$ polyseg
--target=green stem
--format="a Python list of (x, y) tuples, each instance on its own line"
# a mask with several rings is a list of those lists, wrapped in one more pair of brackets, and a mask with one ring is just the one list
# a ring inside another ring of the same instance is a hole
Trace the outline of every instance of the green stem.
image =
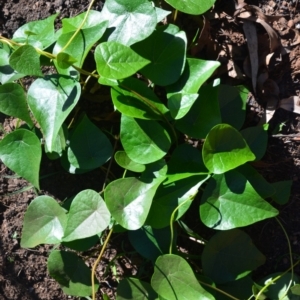
[(90, 11), (93, 4), (94, 4), (95, 0), (91, 0), (90, 4), (89, 5), (84, 18), (80, 25), (77, 29), (73, 35), (67, 43), (61, 50), (60, 52), (64, 52), (66, 49), (72, 42), (81, 29), (85, 23), (87, 19), (89, 12)]
[(95, 271), (97, 266), (100, 261), (107, 246), (109, 240), (113, 231), (113, 225), (109, 232), (105, 240), (99, 255), (92, 268), (91, 280), (92, 284), (92, 299), (95, 300), (96, 293), (95, 288)]

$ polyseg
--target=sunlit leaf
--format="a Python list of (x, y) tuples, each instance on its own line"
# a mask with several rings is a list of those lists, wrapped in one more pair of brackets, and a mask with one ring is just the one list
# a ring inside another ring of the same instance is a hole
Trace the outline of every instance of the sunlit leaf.
[(202, 14), (212, 7), (216, 0), (203, 0), (199, 1), (191, 0), (166, 0), (167, 4), (168, 3), (176, 9), (185, 13), (194, 15), (198, 15)]

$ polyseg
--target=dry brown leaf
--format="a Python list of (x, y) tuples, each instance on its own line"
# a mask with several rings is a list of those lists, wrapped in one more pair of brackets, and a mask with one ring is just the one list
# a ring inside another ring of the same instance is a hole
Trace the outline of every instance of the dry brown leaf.
[(299, 96), (290, 96), (292, 97), (285, 98), (280, 100), (279, 107), (288, 111), (293, 112), (299, 114), (300, 114), (300, 101)]
[(243, 25), (243, 29), (246, 37), (247, 39), (247, 43), (249, 54), (251, 65), (251, 75), (253, 90), (255, 94), (256, 92), (257, 77), (258, 71), (258, 53), (257, 34), (256, 27), (254, 23), (250, 21), (246, 20), (245, 20)]

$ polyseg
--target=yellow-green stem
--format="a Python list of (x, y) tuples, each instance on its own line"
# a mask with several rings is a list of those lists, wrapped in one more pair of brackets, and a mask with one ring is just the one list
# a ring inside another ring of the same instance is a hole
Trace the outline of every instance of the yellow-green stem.
[(113, 227), (112, 227), (109, 232), (105, 240), (99, 255), (92, 268), (91, 280), (92, 284), (92, 299), (94, 300), (96, 299), (95, 282), (95, 271), (97, 266), (100, 261), (107, 246), (109, 240), (113, 231)]

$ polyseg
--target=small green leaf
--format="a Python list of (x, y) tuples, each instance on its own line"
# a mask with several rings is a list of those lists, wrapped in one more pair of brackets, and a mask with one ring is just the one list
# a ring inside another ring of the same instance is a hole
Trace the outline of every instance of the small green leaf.
[(256, 160), (260, 160), (264, 155), (266, 151), (268, 139), (268, 134), (267, 129), (266, 127), (262, 125), (263, 126), (248, 127), (240, 131), (240, 132), (247, 143), (249, 147), (256, 157), (255, 161)]
[(78, 193), (73, 200), (68, 215), (68, 219), (63, 240), (64, 241), (70, 241), (74, 240), (81, 239), (93, 236), (101, 232), (109, 225), (110, 221), (110, 214), (102, 197), (96, 192), (92, 190), (85, 190)]
[(61, 53), (58, 53), (56, 58), (57, 62), (57, 64), (60, 68), (65, 69), (66, 69), (73, 65), (77, 60), (68, 54), (64, 52), (59, 52)]
[(171, 114), (171, 116), (175, 119), (179, 119), (185, 116), (189, 111), (198, 97), (200, 95), (196, 94), (180, 93), (176, 93), (168, 97), (168, 106), (170, 110)]
[(135, 278), (123, 278), (118, 285), (117, 290), (117, 296), (116, 300), (157, 300), (157, 295), (149, 283), (140, 280)]
[(167, 254), (159, 257), (156, 261), (155, 266), (154, 273), (151, 280), (151, 285), (155, 291), (161, 296), (166, 299), (171, 300), (213, 300), (214, 298), (211, 294), (206, 291), (198, 282), (191, 268), (187, 262), (182, 257), (171, 254)]
[(166, 185), (161, 185), (158, 189), (155, 195), (147, 218), (146, 223), (154, 228), (162, 228), (168, 226), (170, 223), (171, 216), (175, 209), (178, 209), (174, 215), (174, 221), (175, 221), (182, 217), (189, 208), (193, 200), (197, 194), (200, 186), (208, 179), (209, 176), (199, 175), (197, 176), (191, 176), (191, 177), (176, 181)]
[[(102, 165), (111, 158), (112, 152), (112, 148), (111, 144), (109, 140), (104, 133), (90, 121), (85, 114), (75, 128), (73, 132), (69, 142), (68, 155), (68, 159), (71, 165), (79, 169), (87, 169), (89, 170), (94, 169)], [(86, 144), (86, 147), (81, 146)]]
[(253, 244), (250, 237), (242, 231), (237, 229), (219, 232), (212, 237), (205, 246), (201, 258), (203, 270), (204, 274), (217, 284), (222, 284), (240, 279), (246, 276), (265, 262), (265, 257)]
[(255, 155), (252, 152), (240, 133), (235, 129), (229, 125), (225, 124), (219, 124), (212, 128), (208, 134), (204, 143), (202, 151), (203, 160), (205, 164), (209, 171), (216, 174), (220, 174), (226, 172), (235, 168), (249, 161), (253, 161), (255, 159)]
[(17, 29), (13, 35), (13, 40), (19, 43), (23, 43), (31, 45), (42, 50), (48, 47), (55, 42), (57, 37), (54, 30), (54, 22), (58, 14), (55, 14), (43, 20), (29, 22)]
[(9, 63), (17, 72), (22, 73), (27, 75), (38, 76), (43, 76), (43, 74), (40, 69), (40, 58), (34, 47), (30, 45), (23, 45), (13, 52), (11, 56), (10, 55)]
[(79, 82), (75, 81), (70, 77), (55, 75), (51, 75), (44, 78), (39, 78), (33, 82), (28, 91), (28, 97), (27, 101), (32, 112), (41, 127), (47, 146), (49, 152), (53, 151), (57, 136), (62, 125), (65, 120), (77, 103), (80, 96), (80, 86)]
[[(91, 271), (86, 265), (82, 259), (77, 256), (74, 252), (66, 251), (61, 251), (55, 250), (50, 253), (48, 260), (47, 266), (50, 276), (54, 278), (61, 286), (62, 290), (68, 295), (79, 297), (86, 297), (92, 295)], [(99, 289), (99, 283), (98, 285), (97, 280), (95, 277), (95, 290)]]
[(210, 180), (203, 193), (200, 206), (200, 216), (203, 223), (208, 227), (220, 230), (226, 230), (234, 228), (246, 226), (268, 218), (275, 217), (278, 213), (278, 211), (262, 198), (260, 196), (242, 174), (235, 171), (229, 171), (224, 174), (214, 175)]
[(237, 87), (226, 85), (220, 85), (219, 88), (219, 97), (218, 95), (219, 100), (222, 118), (222, 122), (231, 125), (237, 129), (241, 128), (245, 120), (246, 112), (246, 104), (249, 90), (242, 86), (237, 86)]
[(168, 109), (166, 107), (151, 89), (147, 87), (145, 83), (141, 81), (134, 78), (126, 78), (120, 82), (119, 86), (111, 88), (111, 94), (113, 102), (116, 107), (121, 113), (131, 117), (143, 119), (155, 120), (161, 120), (164, 115), (168, 113)]
[(272, 185), (275, 190), (276, 191), (274, 195), (272, 195), (272, 199), (277, 203), (281, 205), (287, 204), (290, 197), (291, 189), (293, 182), (292, 180), (288, 180), (284, 181), (281, 181), (273, 183)]
[(66, 224), (67, 220), (66, 210), (61, 207), (56, 200), (48, 196), (39, 196), (32, 201), (28, 207), (25, 214), (22, 232), (21, 247), (27, 248), (31, 248), (36, 246), (40, 244), (55, 244), (60, 243), (64, 234), (64, 228)]
[(6, 166), (16, 173), (24, 178), (34, 185), (35, 187), (39, 189), (39, 170), (41, 159), (42, 154), (40, 141), (35, 134), (30, 131), (23, 129), (19, 129), (10, 133), (3, 138), (0, 142), (0, 158)]
[(131, 160), (128, 156), (125, 151), (117, 151), (114, 157), (117, 163), (123, 168), (131, 171), (140, 173), (144, 171), (145, 171), (146, 168), (145, 165), (137, 163)]
[(146, 120), (136, 119), (123, 115), (122, 114), (121, 121), (121, 131), (120, 136), (123, 147), (129, 158), (138, 163), (142, 164), (146, 164), (157, 161), (165, 155), (168, 151), (171, 145), (171, 141), (168, 133), (158, 122), (150, 120)]
[[(267, 276), (263, 279), (258, 282), (263, 286), (267, 285), (270, 281), (278, 277), (280, 278), (272, 282), (272, 284), (268, 285), (268, 287), (266, 291), (264, 291), (264, 295), (269, 299), (282, 300), (298, 300), (299, 296), (294, 295), (292, 291), (292, 287), (297, 285), (300, 281), (298, 276), (294, 273), (295, 274), (287, 273), (283, 274), (279, 273), (274, 273)], [(290, 288), (289, 290), (287, 289)]]
[(109, 210), (114, 219), (123, 227), (129, 230), (136, 230), (143, 226), (149, 212), (153, 197), (158, 187), (165, 178), (164, 177), (145, 181), (132, 177), (115, 180), (108, 185), (105, 190), (104, 193), (106, 203)]
[(25, 76), (24, 74), (19, 73), (12, 68), (9, 64), (9, 58), (12, 52), (12, 51), (8, 45), (1, 43), (0, 44), (0, 80), (1, 84), (3, 84), (17, 80)]
[[(171, 235), (170, 226), (159, 229), (155, 229), (150, 226), (144, 226), (137, 230), (132, 230), (128, 232), (129, 241), (139, 254), (146, 258), (151, 260), (154, 263), (158, 256), (169, 253), (170, 242), (171, 240)], [(176, 238), (173, 240), (176, 241)]]
[(216, 0), (208, 0), (202, 1), (204, 0), (199, 1), (191, 0), (166, 0), (167, 4), (168, 3), (176, 9), (185, 13), (195, 15), (199, 15), (204, 13), (212, 7)]
[(179, 28), (174, 25), (170, 24), (166, 26), (160, 26), (153, 32), (151, 36), (141, 42), (133, 45), (131, 48), (143, 57), (151, 61), (151, 63), (139, 71), (150, 80), (155, 84), (163, 86), (169, 85), (177, 81), (184, 70), (187, 41), (186, 35), (183, 31), (179, 31)]
[(23, 88), (19, 84), (13, 83), (7, 83), (0, 86), (0, 111), (5, 114), (10, 116), (19, 118), (25, 121), (29, 126), (33, 126), (33, 123), (30, 117), (29, 111), (26, 100), (25, 94)]
[[(184, 117), (178, 120), (175, 125), (180, 131), (188, 135), (188, 136), (200, 139), (204, 139), (213, 126), (221, 123), (221, 118), (218, 100), (218, 86), (206, 85), (207, 86), (202, 86), (199, 92), (199, 96), (193, 104), (191, 100), (187, 107), (183, 108), (184, 113), (188, 111), (188, 113), (184, 115)], [(190, 108), (189, 105), (193, 105)]]
[(101, 12), (102, 18), (109, 21), (109, 34), (108, 40), (117, 42), (129, 46), (148, 37), (154, 30), (157, 23), (156, 9), (149, 0), (137, 0), (133, 1), (123, 0), (106, 0), (103, 8)]
[(144, 58), (128, 47), (116, 42), (104, 42), (96, 47), (95, 52), (95, 57), (97, 68), (98, 73), (102, 76), (109, 78), (116, 79), (120, 79), (128, 77), (134, 74), (149, 63), (150, 61)]
[(171, 11), (167, 11), (159, 7), (155, 6), (155, 9), (157, 17), (157, 23), (161, 22), (165, 18), (172, 13)]

